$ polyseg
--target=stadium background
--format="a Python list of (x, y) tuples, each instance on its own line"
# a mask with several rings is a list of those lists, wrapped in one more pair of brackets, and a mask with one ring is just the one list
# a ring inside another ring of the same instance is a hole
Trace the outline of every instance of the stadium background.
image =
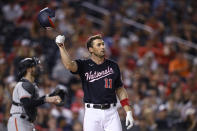
[[(40, 27), (36, 18), (39, 10), (47, 6), (56, 10), (56, 17), (55, 24), (58, 30), (68, 38), (67, 48), (73, 59), (88, 57), (88, 52), (85, 47), (85, 42), (90, 35), (102, 33), (107, 49), (106, 53), (107, 57), (113, 59), (119, 64), (122, 74), (125, 87), (127, 89), (131, 103), (134, 109), (135, 125), (130, 131), (195, 131), (197, 130), (197, 121), (196, 117), (197, 101), (197, 59), (196, 55), (197, 43), (197, 0), (89, 0), (85, 1), (81, 0), (1, 0), (0, 3), (0, 131), (6, 131), (6, 126), (9, 115), (9, 111), (11, 104), (11, 93), (16, 82), (15, 78), (17, 65), (18, 61), (25, 57), (37, 56), (42, 60), (45, 71), (39, 82), (40, 94), (49, 93), (57, 84), (62, 84), (70, 90), (70, 96), (64, 107), (57, 107), (47, 104), (38, 108), (38, 118), (35, 124), (38, 131), (82, 131), (83, 113), (84, 109), (82, 100), (83, 94), (79, 78), (70, 74), (61, 64), (59, 51), (53, 39), (59, 34), (51, 29), (47, 31)], [(119, 112), (124, 131), (126, 131), (125, 126), (125, 112), (120, 108)]]

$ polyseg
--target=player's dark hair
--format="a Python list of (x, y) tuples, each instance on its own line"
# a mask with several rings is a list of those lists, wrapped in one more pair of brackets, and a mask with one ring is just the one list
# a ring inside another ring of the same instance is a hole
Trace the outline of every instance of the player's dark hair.
[(86, 45), (89, 52), (89, 48), (92, 47), (93, 47), (93, 41), (97, 39), (102, 39), (101, 35), (96, 35), (89, 37), (89, 40), (88, 38)]

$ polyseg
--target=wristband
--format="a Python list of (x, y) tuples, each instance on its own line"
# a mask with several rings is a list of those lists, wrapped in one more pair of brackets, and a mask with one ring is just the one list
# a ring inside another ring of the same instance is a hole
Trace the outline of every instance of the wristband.
[(120, 101), (120, 102), (122, 106), (123, 107), (127, 105), (129, 106), (128, 98), (126, 98)]

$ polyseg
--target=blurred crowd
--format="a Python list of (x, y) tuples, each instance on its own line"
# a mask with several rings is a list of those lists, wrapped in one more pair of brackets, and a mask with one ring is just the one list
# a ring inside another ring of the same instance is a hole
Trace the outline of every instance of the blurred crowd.
[[(40, 77), (38, 84), (41, 96), (54, 90), (56, 86), (61, 85), (68, 89), (69, 95), (64, 106), (60, 107), (46, 104), (38, 108), (38, 116), (35, 124), (37, 131), (82, 131), (84, 109), (83, 100), (83, 92), (81, 88), (81, 82), (78, 76), (74, 76), (67, 70), (62, 65), (58, 48), (54, 41), (55, 37), (60, 33), (66, 35), (66, 46), (72, 59), (84, 58), (88, 58), (89, 54), (86, 48), (85, 43), (88, 37), (95, 34), (102, 34), (104, 40), (106, 45), (106, 57), (114, 60), (119, 64), (123, 79), (124, 85), (127, 90), (133, 110), (135, 121), (135, 126), (129, 131), (197, 131), (197, 56), (196, 49), (179, 42), (174, 42), (171, 37), (172, 35), (197, 44), (197, 0), (85, 0), (1, 0), (0, 4), (0, 99), (0, 130), (6, 131), (6, 126), (12, 101), (12, 92), (16, 82), (17, 65), (20, 60), (26, 57), (39, 57), (44, 68), (44, 72)], [(52, 29), (48, 30), (41, 28), (36, 18), (39, 11), (47, 6), (57, 11), (55, 21), (56, 30)], [(151, 27), (154, 32), (150, 32), (123, 22), (123, 18), (131, 19), (141, 24)], [(103, 14), (87, 8), (83, 6), (83, 2), (89, 2), (110, 12), (109, 14)], [(119, 107), (119, 112), (124, 131), (126, 131), (125, 124), (125, 113), (123, 109)], [(97, 19), (90, 19), (89, 15), (94, 17)]]

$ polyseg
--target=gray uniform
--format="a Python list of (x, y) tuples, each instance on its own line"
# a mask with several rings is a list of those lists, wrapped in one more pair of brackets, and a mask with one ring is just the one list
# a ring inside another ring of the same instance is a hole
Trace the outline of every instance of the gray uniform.
[[(31, 131), (35, 130), (34, 127), (33, 121), (30, 120), (28, 115), (23, 106), (21, 105), (12, 104), (10, 112), (11, 115), (8, 121), (8, 131)], [(36, 86), (27, 81), (25, 82), (19, 81), (21, 82), (18, 82), (13, 91), (13, 96), (12, 98), (13, 102), (18, 103), (16, 104), (21, 104), (20, 99), (23, 98), (27, 97), (32, 98), (32, 95), (30, 92), (23, 87), (25, 86), (34, 85), (31, 88), (35, 88), (35, 91), (37, 95), (38, 93), (38, 87)], [(38, 98), (38, 95), (37, 96)]]

